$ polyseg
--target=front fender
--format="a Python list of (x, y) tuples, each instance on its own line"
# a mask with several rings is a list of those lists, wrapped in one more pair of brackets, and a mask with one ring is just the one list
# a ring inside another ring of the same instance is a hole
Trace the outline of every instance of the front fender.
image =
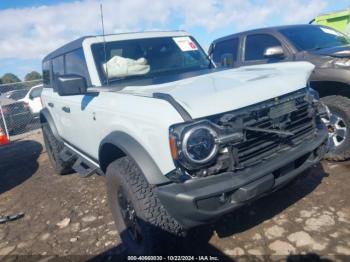
[(315, 69), (311, 76), (310, 77), (310, 81), (327, 81), (338, 82), (346, 84), (350, 84), (350, 71), (349, 69), (335, 68), (315, 68)]
[(129, 135), (123, 132), (119, 131), (114, 131), (105, 137), (101, 142), (99, 148), (99, 156), (100, 168), (105, 172), (106, 168), (109, 163), (104, 161), (103, 156), (103, 150), (106, 145), (112, 145), (119, 149), (126, 155), (133, 159), (143, 173), (147, 180), (149, 184), (153, 184), (155, 185), (162, 184), (170, 182), (163, 174), (153, 159), (150, 155), (139, 142)]

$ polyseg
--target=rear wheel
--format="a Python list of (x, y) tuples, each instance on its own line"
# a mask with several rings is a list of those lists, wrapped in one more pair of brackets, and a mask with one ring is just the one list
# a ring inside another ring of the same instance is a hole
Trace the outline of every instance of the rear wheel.
[(340, 96), (328, 96), (321, 99), (329, 108), (331, 113), (329, 117), (322, 119), (328, 129), (330, 149), (329, 150), (325, 157), (327, 160), (336, 161), (342, 161), (346, 160), (350, 158), (350, 141), (349, 137), (350, 117), (350, 99)]
[(108, 199), (115, 223), (124, 244), (129, 254), (137, 255), (164, 254), (170, 251), (169, 249), (173, 248), (177, 237), (184, 235), (184, 231), (177, 221), (169, 215), (159, 200), (154, 186), (149, 184), (142, 173), (133, 160), (127, 157), (124, 157), (113, 162), (108, 166), (106, 174), (107, 178), (107, 187)]
[(59, 153), (63, 150), (64, 146), (62, 142), (57, 140), (53, 134), (48, 124), (44, 123), (42, 127), (43, 132), (43, 136), (46, 149), (50, 161), (57, 174), (62, 175), (68, 174), (72, 172), (72, 166), (74, 162), (74, 160), (68, 161), (70, 162), (65, 162), (60, 158)]

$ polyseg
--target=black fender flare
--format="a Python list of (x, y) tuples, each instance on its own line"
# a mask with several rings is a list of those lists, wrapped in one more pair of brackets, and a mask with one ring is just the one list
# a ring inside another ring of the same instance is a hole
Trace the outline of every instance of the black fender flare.
[(164, 176), (158, 166), (150, 155), (139, 142), (129, 135), (123, 132), (119, 131), (114, 131), (105, 137), (101, 142), (99, 148), (99, 160), (101, 171), (105, 172), (109, 162), (104, 161), (103, 151), (105, 145), (112, 145), (119, 149), (126, 155), (134, 160), (137, 165), (143, 173), (149, 184), (156, 185), (162, 184), (171, 182), (170, 180)]
[(43, 123), (47, 122), (54, 136), (57, 140), (62, 141), (62, 140), (59, 135), (55, 124), (50, 112), (49, 111), (47, 108), (43, 108), (40, 112), (40, 121), (42, 126), (43, 124)]

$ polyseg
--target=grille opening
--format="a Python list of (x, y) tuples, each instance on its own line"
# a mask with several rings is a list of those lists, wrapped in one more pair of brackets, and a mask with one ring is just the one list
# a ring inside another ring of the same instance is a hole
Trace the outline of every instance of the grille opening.
[(250, 116), (244, 119), (244, 124), (254, 127), (269, 129), (277, 129), (293, 132), (294, 136), (282, 137), (276, 134), (251, 131), (246, 131), (246, 141), (237, 146), (239, 163), (245, 167), (254, 165), (269, 158), (276, 156), (281, 151), (287, 150), (300, 144), (306, 139), (308, 139), (314, 134), (315, 124), (311, 113), (310, 117), (310, 105), (305, 101), (296, 100), (296, 110), (290, 114), (281, 116), (278, 120), (268, 118), (268, 110), (262, 110), (257, 112), (253, 112)]

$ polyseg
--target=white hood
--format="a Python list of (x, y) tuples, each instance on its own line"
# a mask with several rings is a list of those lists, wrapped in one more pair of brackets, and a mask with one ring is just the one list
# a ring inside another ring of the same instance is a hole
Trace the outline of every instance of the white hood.
[(198, 118), (219, 113), (230, 111), (251, 105), (295, 91), (302, 88), (306, 87), (309, 77), (314, 67), (311, 63), (305, 62), (285, 62), (271, 64), (252, 66), (248, 66), (235, 69), (226, 70), (198, 76), (164, 84), (144, 86), (130, 86), (122, 90), (122, 92), (145, 96), (152, 96), (153, 93), (157, 92), (169, 94), (190, 114), (192, 118)]

